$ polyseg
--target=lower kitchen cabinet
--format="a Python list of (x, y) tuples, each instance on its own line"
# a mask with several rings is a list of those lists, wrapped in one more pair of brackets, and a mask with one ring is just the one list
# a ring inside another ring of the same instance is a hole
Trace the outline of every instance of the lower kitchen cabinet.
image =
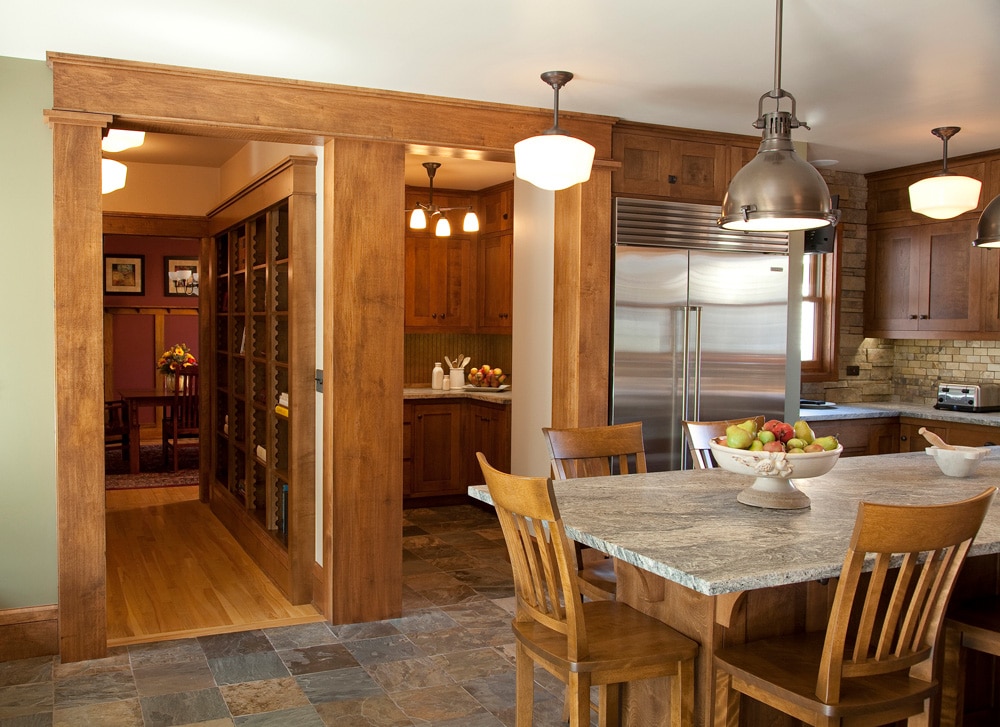
[(983, 446), (1000, 444), (1000, 427), (996, 427), (935, 420), (927, 420), (904, 417), (899, 418), (899, 452), (920, 452), (930, 445), (923, 436), (918, 433), (920, 428), (924, 427), (940, 436), (946, 443), (962, 446)]
[(844, 449), (842, 456), (846, 457), (894, 453), (898, 452), (899, 425), (897, 416), (883, 418), (866, 418), (839, 420), (824, 420), (810, 423), (817, 436), (835, 435)]
[(465, 497), (470, 485), (484, 483), (475, 453), (482, 450), (492, 465), (509, 472), (510, 460), (510, 420), (509, 405), (469, 399), (425, 399), (404, 401), (403, 490), (404, 500)]

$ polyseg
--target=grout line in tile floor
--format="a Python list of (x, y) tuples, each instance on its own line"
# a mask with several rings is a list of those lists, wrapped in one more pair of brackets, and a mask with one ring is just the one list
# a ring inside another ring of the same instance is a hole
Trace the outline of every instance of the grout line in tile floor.
[[(511, 571), (496, 515), (473, 505), (405, 510), (403, 540), (403, 617), (379, 622), (341, 625), (314, 623), (112, 648), (104, 659), (62, 665), (56, 656), (0, 662), (0, 727), (179, 727), (183, 725), (277, 727), (397, 727), (423, 725), (438, 727), (496, 727), (514, 725), (514, 647), (510, 624), (514, 604)], [(562, 683), (536, 668), (534, 724), (543, 727), (562, 725)]]

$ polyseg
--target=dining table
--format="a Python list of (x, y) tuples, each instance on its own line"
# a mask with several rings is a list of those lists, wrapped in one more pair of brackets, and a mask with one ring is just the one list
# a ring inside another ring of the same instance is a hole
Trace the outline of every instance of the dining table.
[(174, 395), (172, 391), (162, 389), (151, 388), (149, 389), (131, 389), (119, 391), (119, 397), (123, 402), (128, 421), (129, 433), (129, 474), (138, 474), (140, 470), (140, 433), (139, 410), (143, 407), (152, 407), (165, 406), (172, 403)]
[[(810, 508), (789, 510), (768, 509), (741, 504), (736, 495), (754, 481), (752, 476), (736, 474), (720, 468), (557, 480), (552, 484), (568, 537), (616, 558), (617, 599), (669, 624), (700, 644), (695, 680), (695, 725), (713, 725), (715, 692), (713, 653), (723, 646), (791, 633), (824, 630), (860, 501), (900, 504), (937, 504), (969, 498), (1000, 482), (1000, 448), (993, 448), (972, 476), (963, 478), (947, 477), (925, 452), (841, 458), (828, 473), (793, 483), (810, 497)], [(1000, 550), (1000, 505), (993, 504), (972, 546), (952, 600), (998, 591), (998, 554)], [(667, 725), (669, 690), (664, 680), (644, 680), (626, 686), (623, 704), (624, 725)], [(746, 707), (741, 725), (782, 725), (782, 717), (760, 704)], [(473, 486), (467, 491), (472, 498), (493, 505), (487, 486)]]

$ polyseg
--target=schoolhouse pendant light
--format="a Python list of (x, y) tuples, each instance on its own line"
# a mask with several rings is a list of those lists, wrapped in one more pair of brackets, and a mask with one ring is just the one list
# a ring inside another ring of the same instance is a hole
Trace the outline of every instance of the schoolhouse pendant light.
[(995, 248), (1000, 247), (1000, 195), (998, 195), (984, 209), (977, 226), (977, 236), (973, 243), (976, 247)]
[(106, 194), (123, 188), (126, 183), (127, 169), (126, 165), (115, 160), (107, 159), (102, 159), (102, 194)]
[(119, 152), (131, 148), (141, 146), (144, 142), (145, 136), (145, 132), (119, 129), (109, 129), (102, 140), (102, 150), (108, 152)]
[(970, 210), (975, 209), (978, 205), (982, 182), (974, 178), (958, 175), (948, 171), (947, 160), (948, 140), (960, 131), (960, 127), (941, 127), (931, 130), (933, 134), (943, 141), (943, 170), (932, 177), (926, 178), (909, 186), (911, 210), (934, 219), (950, 219)]
[(542, 189), (554, 191), (563, 189), (589, 180), (596, 150), (591, 144), (571, 136), (558, 126), (559, 90), (573, 78), (573, 74), (566, 71), (549, 71), (541, 74), (541, 79), (554, 89), (554, 117), (553, 126), (539, 135), (517, 142), (514, 146), (516, 176)]
[[(818, 171), (795, 152), (791, 137), (791, 130), (799, 127), (810, 128), (796, 118), (796, 102), (793, 96), (781, 87), (782, 0), (776, 0), (776, 15), (774, 88), (761, 96), (758, 102), (758, 117), (752, 126), (762, 130), (762, 139), (757, 155), (734, 176), (724, 198), (718, 225), (725, 229), (749, 231), (780, 231), (805, 230), (838, 223), (839, 212), (833, 205), (827, 185)], [(765, 98), (775, 99), (775, 111), (763, 112)], [(791, 100), (791, 112), (778, 110), (783, 97)]]
[(479, 230), (479, 222), (476, 214), (471, 207), (439, 207), (433, 203), (433, 183), (437, 169), (442, 165), (438, 162), (425, 162), (421, 165), (426, 169), (429, 180), (429, 200), (427, 204), (419, 203), (411, 212), (409, 222), (410, 229), (427, 229), (429, 219), (434, 221), (435, 237), (449, 237), (451, 233), (451, 225), (446, 213), (451, 210), (460, 209), (467, 210), (463, 219), (463, 232), (474, 232)]

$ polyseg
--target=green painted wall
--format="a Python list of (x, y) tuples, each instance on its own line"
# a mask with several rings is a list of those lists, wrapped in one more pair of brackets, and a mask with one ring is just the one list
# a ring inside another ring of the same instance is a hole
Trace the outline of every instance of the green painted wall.
[[(43, 111), (52, 105), (52, 75), (45, 62), (0, 57), (0, 157), (0, 246), (5, 273), (0, 289), (0, 532), (0, 610), (57, 603), (56, 503), (55, 484), (55, 400), (53, 282), (52, 160), (51, 133), (43, 118)], [(101, 360), (82, 364), (102, 367)]]

